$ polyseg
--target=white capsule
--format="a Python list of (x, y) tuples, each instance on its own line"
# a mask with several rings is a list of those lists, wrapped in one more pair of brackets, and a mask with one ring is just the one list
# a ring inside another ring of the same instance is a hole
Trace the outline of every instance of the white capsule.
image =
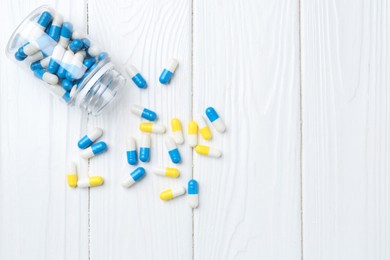
[(83, 38), (84, 35), (79, 31), (73, 31), (72, 36), (71, 35), (72, 40), (76, 39), (80, 39)]
[(45, 57), (43, 53), (43, 52), (40, 51), (32, 55), (27, 58), (30, 62), (33, 62), (44, 59)]
[(88, 53), (91, 57), (95, 57), (98, 56), (101, 51), (100, 50), (97, 46), (92, 46), (88, 49)]

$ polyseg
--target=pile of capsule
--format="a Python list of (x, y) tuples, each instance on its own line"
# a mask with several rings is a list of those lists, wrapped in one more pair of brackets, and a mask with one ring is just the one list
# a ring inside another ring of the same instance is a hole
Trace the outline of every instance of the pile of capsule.
[(62, 16), (58, 13), (54, 11), (45, 11), (34, 21), (30, 21), (30, 26), (27, 26), (25, 30), (22, 34), (22, 46), (15, 52), (14, 56), (16, 60), (26, 62), (36, 77), (48, 83), (51, 91), (65, 101), (70, 102), (83, 80), (98, 64), (101, 61), (108, 57), (108, 53), (102, 52), (96, 45), (91, 45), (91, 41), (78, 31), (73, 31), (73, 25), (69, 22), (63, 22)]
[[(99, 128), (95, 128), (88, 133), (79, 140), (78, 145), (79, 149), (81, 149), (81, 157), (87, 160), (97, 155), (107, 151), (107, 144), (102, 141), (96, 142), (103, 134), (103, 130)], [(104, 180), (102, 176), (89, 176), (88, 178), (78, 179), (77, 167), (75, 162), (72, 161), (68, 163), (67, 176), (67, 181), (69, 186), (74, 188), (77, 187), (83, 188), (99, 186), (103, 184)]]
[[(128, 164), (134, 166), (138, 164), (138, 159), (144, 163), (149, 163), (151, 155), (151, 134), (166, 134), (166, 126), (154, 122), (158, 119), (157, 113), (147, 108), (137, 105), (133, 105), (130, 112), (148, 121), (140, 123), (139, 129), (142, 133), (139, 143), (139, 154), (137, 147), (137, 140), (133, 137), (128, 137), (126, 145), (126, 155)], [(196, 121), (190, 121), (188, 127), (188, 143), (198, 154), (217, 158), (221, 157), (222, 153), (219, 149), (198, 143), (198, 131), (202, 138), (207, 141), (212, 139), (212, 133), (205, 119), (220, 133), (225, 132), (226, 127), (223, 121), (213, 107), (208, 107), (205, 111), (205, 117), (202, 115), (197, 116)], [(181, 121), (177, 118), (171, 119), (171, 135), (165, 138), (165, 143), (166, 149), (173, 164), (180, 164), (182, 160), (178, 146), (184, 144), (184, 138)], [(191, 208), (197, 208), (199, 204), (199, 185), (196, 179), (190, 179), (188, 182), (188, 192), (185, 187), (179, 187), (169, 188), (161, 191), (160, 196), (161, 200), (167, 201), (188, 193), (188, 201)], [(108, 147), (102, 142), (93, 144), (102, 134), (101, 128), (96, 128), (85, 135), (78, 143), (79, 148), (83, 149), (82, 156), (87, 159), (105, 151)], [(141, 181), (146, 175), (146, 170), (142, 167), (138, 167), (124, 178), (121, 183), (124, 188), (128, 188)], [(177, 59), (170, 59), (167, 65), (163, 70), (159, 79), (160, 83), (165, 84), (169, 84), (178, 65)], [(125, 69), (128, 74), (133, 81), (139, 88), (144, 89), (147, 87), (147, 83), (135, 66), (128, 64)], [(172, 178), (178, 178), (180, 175), (180, 169), (173, 167), (157, 167), (152, 170), (157, 175)], [(100, 185), (104, 182), (95, 182), (96, 176), (92, 176), (87, 180), (80, 180), (77, 186), (87, 187), (91, 187)], [(68, 171), (68, 185), (74, 188), (77, 181), (77, 174), (73, 165)]]

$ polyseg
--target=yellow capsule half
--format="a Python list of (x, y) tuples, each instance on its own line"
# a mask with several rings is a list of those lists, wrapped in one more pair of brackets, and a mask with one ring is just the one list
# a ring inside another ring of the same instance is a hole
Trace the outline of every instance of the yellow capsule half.
[(167, 167), (165, 172), (165, 176), (169, 177), (176, 178), (180, 175), (180, 173), (178, 169), (174, 168)]
[(191, 135), (197, 135), (198, 133), (198, 124), (194, 121), (190, 121), (189, 125), (188, 126), (188, 134)]
[(93, 187), (102, 185), (104, 182), (104, 181), (103, 177), (99, 176), (93, 176), (89, 177), (89, 183), (90, 187)]
[(69, 187), (77, 187), (78, 178), (77, 174), (67, 174), (67, 182)]
[(209, 154), (210, 148), (209, 146), (201, 145), (197, 145), (195, 148), (195, 151), (199, 154), (208, 156), (207, 155)]
[(173, 118), (171, 121), (171, 127), (173, 132), (182, 131), (182, 128), (180, 120), (176, 118)]
[(141, 123), (139, 128), (141, 128), (139, 129), (143, 132), (147, 132), (152, 133), (153, 125), (153, 123)]
[(206, 126), (202, 128), (201, 127), (200, 132), (202, 136), (205, 140), (209, 140), (213, 137), (212, 136), (211, 132), (208, 126)]

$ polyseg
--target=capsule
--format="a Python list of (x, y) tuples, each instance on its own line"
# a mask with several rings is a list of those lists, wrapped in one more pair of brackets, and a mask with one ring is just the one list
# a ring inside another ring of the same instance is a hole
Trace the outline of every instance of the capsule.
[(79, 79), (84, 75), (85, 69), (83, 66), (83, 62), (85, 57), (86, 57), (86, 52), (84, 51), (80, 51), (76, 53), (75, 53), (70, 64), (70, 67), (67, 71), (66, 75), (66, 79), (70, 80), (70, 81), (74, 80)]
[(73, 86), (73, 82), (66, 79), (63, 79), (61, 83), (62, 88), (67, 91), (70, 91), (71, 90)]
[(131, 172), (129, 176), (125, 176), (127, 177), (122, 181), (122, 185), (124, 188), (128, 188), (132, 186), (135, 183), (141, 180), (146, 174), (145, 169), (142, 167), (138, 167), (132, 172)]
[(206, 114), (206, 115), (213, 126), (217, 131), (221, 133), (225, 132), (226, 128), (226, 126), (224, 122), (219, 116), (215, 109), (212, 107), (208, 107), (205, 112)]
[(180, 172), (177, 168), (167, 167), (165, 168), (161, 167), (157, 167), (153, 169), (153, 172), (157, 175), (169, 177), (174, 178), (176, 178), (180, 176)]
[(147, 87), (147, 83), (146, 81), (140, 73), (137, 68), (130, 64), (128, 64), (125, 68), (126, 72), (135, 84), (136, 85), (140, 88), (143, 89)]
[(83, 43), (81, 39), (75, 39), (71, 41), (68, 47), (71, 51), (76, 52), (77, 52), (83, 48)]
[(160, 199), (166, 201), (170, 200), (177, 197), (185, 194), (186, 193), (186, 189), (183, 187), (175, 187), (177, 188), (167, 189), (165, 190), (160, 193)]
[(48, 67), (48, 71), (53, 74), (56, 73), (59, 67), (64, 56), (66, 50), (65, 49), (61, 44), (57, 44), (54, 49), (51, 58), (50, 56), (50, 61)]
[(198, 121), (199, 129), (201, 136), (206, 140), (210, 140), (212, 137), (211, 131), (206, 122), (202, 116), (198, 116), (197, 121)]
[(145, 134), (146, 135), (143, 135), (141, 140), (140, 149), (139, 157), (142, 162), (148, 162), (150, 159), (150, 154), (151, 140), (149, 135)]
[(206, 156), (218, 158), (219, 157), (222, 155), (221, 151), (215, 148), (203, 145), (198, 145), (195, 147), (195, 151), (199, 154)]
[(127, 141), (127, 150), (126, 152), (127, 156), (127, 160), (130, 165), (136, 165), (138, 161), (137, 156), (137, 152), (136, 143), (135, 139), (130, 137)]
[(143, 132), (152, 133), (156, 133), (161, 134), (165, 133), (166, 129), (165, 126), (151, 123), (141, 123), (139, 129)]
[(92, 45), (92, 46), (88, 48), (87, 54), (92, 57), (95, 57), (99, 55), (100, 51), (100, 49), (96, 46)]
[(79, 188), (83, 188), (92, 187), (101, 186), (104, 182), (104, 180), (102, 176), (90, 176), (89, 178), (81, 179), (79, 180), (77, 184)]
[(62, 45), (63, 48), (67, 48), (69, 44), (69, 41), (72, 35), (73, 27), (72, 23), (66, 22), (62, 24), (61, 32), (60, 35), (59, 44)]
[(131, 112), (136, 115), (143, 118), (148, 120), (151, 121), (155, 121), (157, 118), (157, 114), (153, 111), (142, 107), (137, 105), (133, 105), (131, 108)]
[(188, 202), (190, 207), (193, 208), (197, 208), (199, 204), (199, 194), (198, 183), (196, 180), (192, 179), (188, 182)]
[(76, 39), (80, 39), (80, 38), (84, 37), (83, 33), (79, 31), (73, 31), (71, 37), (72, 40)]
[(36, 69), (38, 70), (34, 70), (34, 75), (38, 78), (44, 81), (49, 84), (54, 85), (56, 85), (58, 82), (58, 77), (55, 75), (48, 72), (43, 69)]
[(86, 58), (88, 59), (84, 59), (83, 64), (87, 69), (91, 68), (96, 62), (96, 59), (94, 58)]
[(72, 51), (68, 50), (65, 53), (58, 69), (57, 72), (58, 77), (62, 79), (66, 78), (67, 70), (70, 69), (70, 63), (72, 62), (74, 54)]
[(103, 135), (103, 130), (100, 128), (95, 128), (89, 132), (79, 140), (78, 145), (79, 148), (81, 149), (85, 149), (95, 142), (98, 139)]
[(39, 61), (47, 57), (47, 55), (41, 51), (40, 51), (36, 53), (35, 54), (30, 56), (27, 58), (29, 62), (35, 63), (33, 62)]
[(184, 142), (184, 137), (183, 135), (181, 123), (179, 119), (175, 118), (174, 117), (171, 121), (172, 135), (174, 139), (177, 144), (183, 144)]
[(63, 17), (59, 14), (57, 12), (54, 16), (54, 17), (53, 21), (51, 25), (48, 33), (49, 37), (56, 41), (58, 41), (60, 37), (61, 29), (63, 21)]
[(179, 151), (173, 138), (171, 137), (167, 137), (165, 140), (165, 144), (172, 162), (176, 164), (180, 163), (181, 161), (181, 157)]
[(98, 59), (100, 61), (106, 59), (108, 57), (108, 53), (106, 52), (101, 52), (100, 54), (99, 52)]
[(78, 179), (77, 168), (75, 163), (74, 162), (70, 162), (68, 163), (67, 174), (67, 180), (68, 186), (73, 187), (73, 188), (77, 186)]
[(89, 147), (84, 150), (82, 150), (81, 155), (84, 159), (88, 159), (106, 151), (107, 150), (107, 146), (106, 143), (101, 141), (102, 142), (98, 142), (94, 144), (93, 144)]
[(178, 65), (178, 61), (175, 59), (170, 59), (168, 63), (168, 66), (165, 67), (162, 72), (160, 76), (159, 80), (161, 84), (169, 84), (174, 73)]
[(198, 143), (198, 124), (194, 121), (190, 121), (189, 125), (188, 126), (188, 141), (191, 147), (195, 147)]
[(41, 70), (47, 68), (48, 65), (50, 60), (50, 57), (46, 57), (43, 59), (39, 60), (32, 63), (31, 63), (30, 67), (32, 71), (39, 69)]

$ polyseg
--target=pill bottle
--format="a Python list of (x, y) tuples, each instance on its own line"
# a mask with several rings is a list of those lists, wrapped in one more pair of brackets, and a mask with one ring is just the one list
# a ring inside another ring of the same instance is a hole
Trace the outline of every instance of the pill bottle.
[(71, 22), (64, 20), (60, 13), (49, 6), (45, 5), (37, 8), (24, 19), (12, 34), (6, 48), (6, 55), (31, 74), (42, 81), (42, 85), (63, 102), (69, 105), (78, 107), (97, 117), (109, 104), (111, 105), (127, 81), (115, 68), (107, 53), (102, 51), (96, 43), (80, 30), (74, 28)]

